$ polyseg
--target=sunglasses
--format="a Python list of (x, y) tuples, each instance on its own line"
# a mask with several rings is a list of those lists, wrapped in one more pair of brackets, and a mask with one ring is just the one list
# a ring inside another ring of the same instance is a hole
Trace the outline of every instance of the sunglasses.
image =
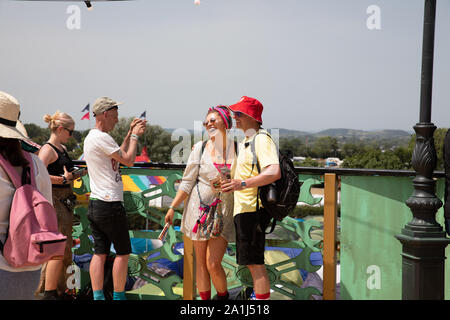
[(66, 128), (63, 127), (63, 129), (67, 130), (70, 136), (72, 136), (72, 135), (74, 131), (75, 130), (70, 130)]
[(215, 118), (210, 118), (209, 120), (205, 120), (203, 123), (204, 126), (206, 127), (209, 123), (213, 124), (217, 121), (216, 120)]
[(106, 110), (105, 109), (105, 113), (106, 111), (110, 111), (110, 110), (114, 109), (118, 110), (118, 106), (116, 105), (114, 106), (113, 106), (109, 108)]
[(237, 112), (233, 112), (236, 117), (240, 117), (244, 114), (242, 112), (236, 111)]

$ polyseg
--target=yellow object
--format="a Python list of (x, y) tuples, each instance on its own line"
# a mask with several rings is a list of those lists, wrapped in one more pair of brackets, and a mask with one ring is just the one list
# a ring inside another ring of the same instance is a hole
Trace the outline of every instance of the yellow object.
[[(131, 291), (127, 291), (127, 294), (142, 294), (147, 295), (164, 296), (164, 292), (154, 284), (149, 283), (137, 289)], [(173, 293), (182, 296), (183, 294), (183, 287), (181, 286), (175, 286), (173, 289)]]
[[(273, 250), (265, 251), (264, 255), (266, 264), (269, 265), (275, 264), (284, 261), (291, 259), (288, 255), (281, 251)], [(287, 282), (291, 283), (299, 287), (303, 284), (303, 280), (300, 273), (298, 269), (281, 274), (281, 280)], [(291, 262), (276, 268), (278, 272), (290, 268), (295, 267), (295, 262)]]
[[(275, 144), (270, 137), (262, 133), (255, 137), (256, 133), (254, 135), (248, 138), (247, 137), (240, 143), (239, 148), (238, 158), (233, 164), (232, 172), (234, 172), (234, 179), (244, 180), (259, 174), (255, 163), (252, 169), (253, 155), (251, 151), (251, 141), (256, 138), (255, 143), (255, 149), (258, 155), (258, 159), (261, 170), (267, 166), (279, 163), (277, 148)], [(240, 191), (234, 191), (234, 215), (246, 212), (256, 212), (257, 187), (253, 188), (246, 188)], [(260, 132), (264, 132), (264, 130), (260, 130)], [(247, 142), (247, 147), (244, 146)]]
[(139, 192), (143, 191), (138, 187), (137, 186), (130, 177), (131, 176), (126, 175), (122, 175), (122, 180), (124, 188), (124, 191)]

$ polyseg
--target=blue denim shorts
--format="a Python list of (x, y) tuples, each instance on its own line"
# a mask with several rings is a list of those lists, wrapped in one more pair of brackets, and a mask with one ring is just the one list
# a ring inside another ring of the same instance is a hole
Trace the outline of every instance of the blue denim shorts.
[(109, 256), (111, 244), (113, 244), (117, 255), (127, 255), (131, 253), (131, 244), (129, 234), (129, 227), (126, 212), (122, 202), (107, 202), (99, 200), (90, 200), (89, 203), (88, 217), (93, 238), (94, 238), (94, 254), (105, 254)]

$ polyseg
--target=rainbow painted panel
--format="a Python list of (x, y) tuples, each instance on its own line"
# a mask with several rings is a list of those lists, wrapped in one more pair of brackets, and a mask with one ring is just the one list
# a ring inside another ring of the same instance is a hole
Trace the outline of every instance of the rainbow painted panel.
[(122, 175), (122, 179), (124, 187), (124, 191), (140, 192), (141, 191), (147, 189), (152, 185), (158, 185), (162, 184), (166, 182), (166, 177), (160, 176), (151, 176), (131, 175)]

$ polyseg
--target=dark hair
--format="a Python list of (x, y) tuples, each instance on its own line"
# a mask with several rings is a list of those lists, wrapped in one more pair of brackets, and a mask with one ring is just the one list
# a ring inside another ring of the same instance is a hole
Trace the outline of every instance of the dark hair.
[(19, 166), (23, 167), (28, 165), (29, 163), (22, 154), (22, 150), (20, 140), (16, 139), (4, 138), (0, 137), (0, 153), (7, 161), (11, 163), (12, 166)]

